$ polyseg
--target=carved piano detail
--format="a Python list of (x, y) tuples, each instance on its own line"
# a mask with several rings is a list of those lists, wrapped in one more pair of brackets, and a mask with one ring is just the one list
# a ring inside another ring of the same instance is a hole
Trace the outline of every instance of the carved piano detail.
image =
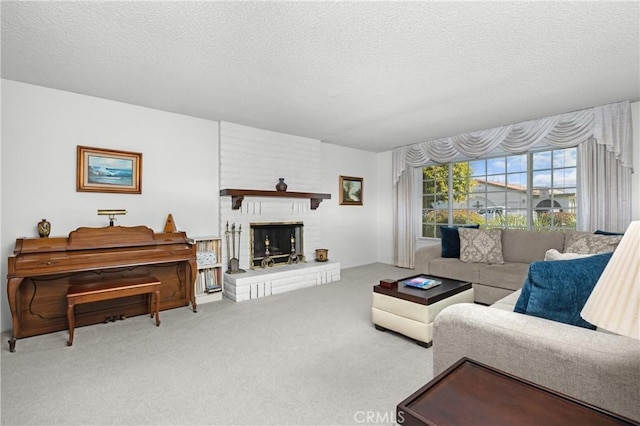
[[(193, 287), (196, 271), (196, 246), (189, 244), (185, 232), (157, 233), (145, 226), (127, 227), (116, 226), (100, 228), (80, 228), (70, 233), (68, 237), (28, 239), (23, 238), (17, 239), (13, 255), (8, 257), (8, 277), (7, 294), (12, 317), (13, 333), (9, 345), (10, 351), (15, 351), (16, 339), (67, 329), (66, 310), (66, 294), (70, 285), (87, 284), (101, 279), (110, 278), (153, 276), (161, 281), (161, 296), (160, 309), (164, 310), (189, 305), (195, 306), (195, 297)], [(91, 303), (77, 308), (75, 317), (77, 326), (99, 323), (115, 316), (134, 316), (148, 313), (148, 301), (144, 295)]]

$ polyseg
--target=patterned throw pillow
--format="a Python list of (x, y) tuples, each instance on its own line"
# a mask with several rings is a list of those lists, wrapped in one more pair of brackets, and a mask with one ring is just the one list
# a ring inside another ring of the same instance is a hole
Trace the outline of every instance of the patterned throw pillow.
[(460, 260), (464, 262), (477, 263), (502, 264), (504, 263), (502, 251), (501, 234), (502, 230), (486, 230), (463, 228), (459, 228), (460, 246)]
[(593, 234), (586, 232), (572, 232), (569, 236), (565, 249), (565, 253), (596, 254), (610, 252), (614, 251), (622, 238), (622, 236), (603, 235), (599, 234)]

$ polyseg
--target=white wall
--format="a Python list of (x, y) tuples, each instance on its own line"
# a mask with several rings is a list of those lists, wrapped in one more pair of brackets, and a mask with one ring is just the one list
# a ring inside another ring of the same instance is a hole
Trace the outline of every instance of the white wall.
[[(343, 268), (367, 264), (380, 260), (378, 253), (379, 235), (380, 227), (378, 221), (379, 194), (378, 181), (378, 154), (343, 147), (323, 142), (322, 147), (323, 168), (321, 183), (322, 192), (331, 193), (332, 199), (323, 201), (318, 210), (322, 209), (322, 238), (325, 246), (329, 251), (329, 259), (341, 262)], [(339, 205), (339, 175), (358, 177), (363, 177), (363, 206)], [(387, 166), (391, 175), (391, 161)]]
[[(7, 257), (13, 250), (16, 237), (37, 237), (36, 223), (44, 217), (52, 223), (51, 236), (66, 236), (71, 231), (81, 226), (100, 227), (108, 224), (107, 218), (96, 214), (97, 209), (127, 209), (129, 214), (118, 217), (116, 224), (125, 226), (146, 225), (158, 232), (162, 232), (168, 213), (172, 214), (178, 229), (191, 235), (219, 233), (218, 158), (218, 123), (214, 122), (11, 81), (2, 80), (2, 214), (0, 275), (2, 279), (2, 294), (6, 294)], [(76, 145), (125, 150), (143, 153), (142, 172), (142, 195), (76, 192)], [(11, 329), (11, 323), (6, 296), (2, 296), (2, 330)]]
[(382, 263), (393, 264), (393, 196), (392, 173), (392, 150), (377, 154), (377, 168), (378, 202), (377, 215), (378, 231), (376, 244), (378, 251), (377, 261)]

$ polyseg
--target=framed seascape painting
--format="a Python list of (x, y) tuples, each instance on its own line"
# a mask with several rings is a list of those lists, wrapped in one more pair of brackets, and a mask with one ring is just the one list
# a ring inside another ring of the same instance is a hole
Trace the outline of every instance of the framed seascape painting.
[(363, 206), (363, 178), (344, 176), (339, 176), (339, 192), (340, 190), (339, 199), (339, 205), (356, 205)]
[(94, 192), (126, 193), (141, 194), (142, 153), (104, 149), (82, 146), (77, 146), (77, 191)]

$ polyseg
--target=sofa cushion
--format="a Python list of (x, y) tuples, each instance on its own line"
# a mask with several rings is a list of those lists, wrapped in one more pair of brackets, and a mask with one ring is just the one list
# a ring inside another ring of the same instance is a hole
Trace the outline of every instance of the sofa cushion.
[(521, 294), (521, 290), (518, 290), (501, 299), (497, 300), (494, 304), (490, 305), (491, 308), (498, 309), (506, 311), (513, 311), (516, 303)]
[(472, 263), (465, 263), (458, 259), (448, 258), (440, 258), (430, 261), (429, 275), (448, 278), (467, 282), (476, 283), (478, 282), (480, 268), (487, 265)]
[(566, 237), (565, 252), (585, 254), (596, 254), (610, 252), (614, 251), (622, 238), (622, 236), (618, 236), (594, 234), (588, 232), (568, 231)]
[(596, 327), (581, 318), (580, 313), (589, 296), (613, 253), (605, 253), (585, 258), (557, 261), (535, 262), (531, 263), (521, 294), (513, 311), (586, 328), (595, 329)]
[(463, 262), (484, 263), (495, 263), (500, 264), (504, 263), (502, 248), (501, 236), (502, 230), (498, 229), (490, 230), (471, 229), (465, 228), (459, 228), (460, 242), (460, 258)]
[(558, 231), (533, 231), (513, 229), (504, 229), (502, 233), (502, 237), (503, 257), (505, 262), (512, 262), (529, 263), (543, 260), (547, 250), (554, 249), (564, 252), (565, 233)]
[(448, 226), (444, 225), (440, 226), (442, 252), (441, 256), (444, 258), (460, 258), (460, 242), (458, 228), (461, 227), (479, 229), (479, 224), (475, 225), (466, 225)]
[(529, 263), (506, 262), (503, 264), (482, 264), (479, 272), (478, 283), (486, 285), (493, 286), (515, 291), (521, 288), (529, 270)]

